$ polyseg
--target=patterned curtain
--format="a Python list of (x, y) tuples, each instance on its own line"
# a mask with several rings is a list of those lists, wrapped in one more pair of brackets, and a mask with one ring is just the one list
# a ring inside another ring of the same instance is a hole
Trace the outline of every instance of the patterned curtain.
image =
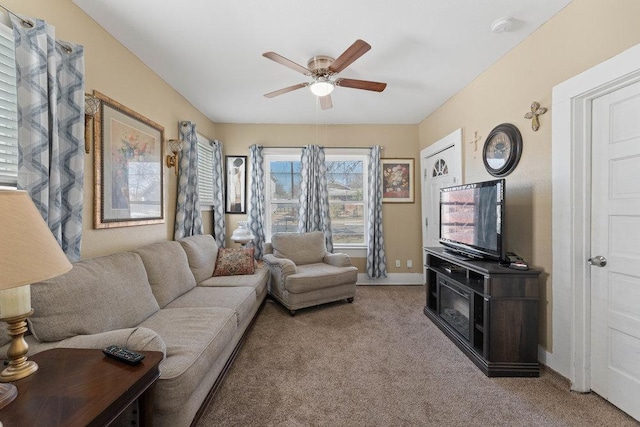
[(11, 15), (15, 39), (18, 104), (18, 146), (19, 152), (18, 175), (18, 189), (27, 191), (65, 253), (72, 262), (80, 259), (82, 227), (84, 160), (84, 53), (83, 46), (56, 40), (54, 27), (39, 19), (21, 19)]
[(251, 171), (251, 178), (247, 220), (247, 226), (255, 237), (253, 241), (254, 245), (254, 258), (261, 259), (263, 254), (263, 250), (262, 246), (265, 241), (264, 222), (266, 220), (265, 209), (266, 211), (264, 191), (264, 165), (263, 146), (251, 145), (249, 151), (249, 159)]
[(180, 153), (176, 213), (174, 231), (174, 239), (177, 240), (187, 236), (203, 234), (203, 227), (198, 195), (198, 178), (197, 174), (198, 156), (198, 144), (195, 124), (188, 121), (183, 121), (179, 123), (179, 132), (180, 138), (184, 143), (184, 147)]
[(301, 174), (302, 178), (301, 183), (298, 232), (323, 231), (325, 238), (326, 248), (328, 252), (333, 252), (331, 224), (329, 206), (329, 202), (324, 149), (316, 145), (309, 145), (302, 149), (301, 166)]
[(382, 190), (383, 186), (382, 181), (382, 171), (380, 159), (381, 146), (373, 146), (370, 151), (368, 162), (368, 174), (369, 178), (368, 191), (368, 203), (369, 209), (367, 221), (368, 244), (367, 251), (366, 268), (368, 277), (373, 278), (387, 277), (383, 230), (382, 211)]
[(222, 142), (215, 140), (212, 142), (213, 154), (213, 195), (214, 199), (213, 212), (213, 232), (217, 245), (221, 248), (225, 247), (226, 243), (225, 206), (223, 179), (224, 174), (223, 169)]

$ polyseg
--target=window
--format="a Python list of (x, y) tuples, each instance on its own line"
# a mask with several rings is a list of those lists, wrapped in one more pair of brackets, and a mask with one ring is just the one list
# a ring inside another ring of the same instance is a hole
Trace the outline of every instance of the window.
[(205, 210), (210, 210), (214, 203), (213, 186), (213, 147), (211, 141), (197, 132), (198, 156), (198, 163), (197, 167), (198, 177), (198, 191), (200, 207)]
[[(334, 246), (345, 248), (360, 248), (366, 246), (367, 178), (367, 155), (361, 150), (335, 149), (326, 148), (324, 153), (327, 170), (327, 179)], [(265, 151), (265, 188), (267, 225), (265, 230), (267, 241), (275, 232), (297, 232), (301, 175), (300, 149), (267, 149)]]
[(14, 38), (12, 29), (0, 23), (0, 186), (16, 187), (17, 183), (18, 160), (17, 129), (17, 103)]

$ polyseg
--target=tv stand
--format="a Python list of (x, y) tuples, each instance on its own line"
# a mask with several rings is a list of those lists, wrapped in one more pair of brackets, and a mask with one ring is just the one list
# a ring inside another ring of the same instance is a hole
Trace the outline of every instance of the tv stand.
[(441, 248), (426, 248), (426, 303), (423, 313), (432, 320), (486, 375), (491, 377), (506, 376), (538, 377), (540, 372), (537, 357), (538, 339), (538, 279), (540, 270), (515, 270), (501, 265), (495, 261), (461, 259), (459, 255), (453, 255)]
[(477, 258), (462, 252), (451, 249), (446, 248), (444, 249), (443, 250), (443, 254), (444, 253), (462, 261), (467, 261)]

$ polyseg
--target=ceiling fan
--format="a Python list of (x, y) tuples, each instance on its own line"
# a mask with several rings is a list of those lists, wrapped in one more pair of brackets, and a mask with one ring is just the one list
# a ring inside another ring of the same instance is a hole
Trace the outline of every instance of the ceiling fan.
[(301, 83), (271, 92), (263, 96), (270, 98), (305, 87), (309, 87), (312, 93), (319, 97), (320, 105), (323, 110), (332, 108), (331, 93), (336, 86), (380, 92), (386, 88), (387, 83), (344, 78), (333, 78), (339, 73), (372, 48), (367, 42), (358, 39), (336, 59), (323, 55), (315, 56), (308, 61), (306, 68), (274, 52), (265, 52), (263, 56), (312, 78), (312, 82)]

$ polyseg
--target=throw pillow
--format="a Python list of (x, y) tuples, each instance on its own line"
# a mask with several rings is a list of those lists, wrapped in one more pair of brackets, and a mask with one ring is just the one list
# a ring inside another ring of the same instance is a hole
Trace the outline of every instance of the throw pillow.
[(226, 276), (237, 275), (254, 274), (255, 270), (254, 253), (254, 248), (220, 248), (218, 254), (216, 264), (213, 276)]

